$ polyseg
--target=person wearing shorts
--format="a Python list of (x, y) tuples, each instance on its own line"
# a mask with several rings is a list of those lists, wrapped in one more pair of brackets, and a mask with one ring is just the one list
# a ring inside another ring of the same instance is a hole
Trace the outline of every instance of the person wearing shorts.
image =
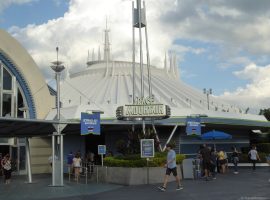
[(166, 191), (166, 190), (168, 179), (171, 173), (172, 173), (176, 180), (177, 185), (176, 190), (180, 190), (184, 188), (183, 187), (180, 182), (180, 179), (177, 173), (176, 157), (176, 153), (175, 152), (172, 148), (172, 145), (167, 143), (166, 148), (168, 152), (167, 155), (167, 161), (165, 165), (166, 169), (166, 173), (165, 174), (163, 186), (158, 187), (158, 189), (162, 191)]

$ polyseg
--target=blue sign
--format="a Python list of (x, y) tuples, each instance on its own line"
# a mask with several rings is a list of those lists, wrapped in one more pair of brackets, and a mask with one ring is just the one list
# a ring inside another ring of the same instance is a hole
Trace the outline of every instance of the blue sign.
[(145, 158), (154, 157), (154, 152), (155, 154), (154, 147), (154, 139), (141, 139), (141, 158)]
[(104, 145), (98, 145), (98, 155), (105, 155), (106, 153), (106, 146)]
[(201, 134), (201, 121), (200, 117), (187, 117), (186, 124), (186, 131), (187, 135), (196, 135), (200, 136)]
[(91, 134), (96, 135), (100, 135), (100, 113), (89, 114), (87, 113), (81, 113), (81, 135), (86, 135)]

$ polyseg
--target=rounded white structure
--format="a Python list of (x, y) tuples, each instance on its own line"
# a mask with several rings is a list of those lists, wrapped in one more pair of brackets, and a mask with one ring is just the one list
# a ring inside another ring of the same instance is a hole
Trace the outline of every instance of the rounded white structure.
[[(91, 61), (85, 70), (72, 74), (63, 81), (61, 85), (61, 99), (64, 115), (68, 119), (80, 119), (80, 112), (85, 112), (89, 110), (100, 110), (104, 112), (103, 118), (115, 118), (116, 107), (127, 104), (132, 104), (133, 97), (132, 72), (132, 63), (123, 61)], [(181, 81), (177, 70), (174, 70), (165, 68), (163, 69), (151, 66), (152, 93), (156, 102), (171, 106), (171, 117), (179, 117), (193, 115), (206, 115), (210, 117), (223, 117), (243, 119), (265, 120), (263, 116), (244, 114), (242, 110), (219, 100), (215, 97), (209, 95), (209, 100), (204, 92), (195, 89)], [(135, 97), (140, 97), (140, 77), (139, 64), (135, 63)], [(147, 75), (145, 72), (144, 79), (145, 96), (149, 96)], [(144, 65), (146, 71), (146, 65)]]

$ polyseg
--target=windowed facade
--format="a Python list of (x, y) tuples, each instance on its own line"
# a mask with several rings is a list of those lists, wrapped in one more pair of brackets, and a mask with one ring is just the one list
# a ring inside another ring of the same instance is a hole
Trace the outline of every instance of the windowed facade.
[(0, 116), (3, 117), (8, 117), (23, 118), (23, 117), (27, 118), (28, 114), (27, 110), (25, 111), (19, 108), (28, 107), (27, 103), (26, 103), (24, 94), (23, 94), (19, 84), (18, 83), (15, 76), (11, 73), (3, 63), (1, 63), (0, 66)]
[[(29, 114), (27, 109), (19, 109), (22, 108), (29, 108), (26, 102), (25, 97), (15, 75), (12, 74), (4, 64), (0, 60), (0, 116), (2, 117), (25, 118), (29, 118)], [(16, 172), (19, 174), (24, 174), (26, 169), (25, 156), (25, 143), (23, 138), (19, 139), (15, 138), (0, 138), (0, 153), (3, 157), (8, 152), (12, 157), (12, 158), (16, 163)]]

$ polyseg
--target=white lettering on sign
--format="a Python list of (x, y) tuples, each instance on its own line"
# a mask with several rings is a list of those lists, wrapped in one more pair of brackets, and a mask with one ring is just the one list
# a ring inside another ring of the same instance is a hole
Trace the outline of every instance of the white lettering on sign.
[(139, 98), (137, 97), (134, 104), (139, 105), (147, 105), (154, 104), (154, 98), (152, 95), (151, 97), (141, 98)]
[(89, 125), (96, 125), (98, 121), (97, 119), (83, 119), (84, 124)]
[(124, 106), (124, 110), (125, 116), (129, 117), (136, 116), (141, 117), (146, 116), (165, 116), (166, 114), (166, 109), (164, 105), (160, 104), (155, 104), (151, 105), (128, 105)]
[(190, 126), (199, 126), (200, 124), (200, 122), (199, 122), (190, 121), (186, 123)]

